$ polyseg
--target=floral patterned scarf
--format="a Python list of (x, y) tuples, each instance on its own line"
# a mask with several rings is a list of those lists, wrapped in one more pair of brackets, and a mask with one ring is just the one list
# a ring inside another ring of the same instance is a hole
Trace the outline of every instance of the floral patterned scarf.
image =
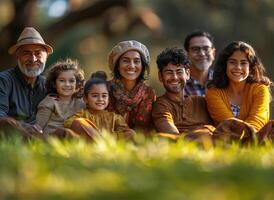
[(145, 85), (144, 81), (140, 81), (133, 89), (132, 91), (128, 92), (125, 88), (121, 81), (117, 79), (114, 79), (110, 81), (109, 80), (108, 84), (110, 95), (110, 103), (108, 109), (110, 111), (114, 111), (117, 113), (122, 115), (125, 119), (129, 126), (132, 125), (130, 122), (131, 121), (133, 120), (130, 115), (131, 111), (135, 113), (137, 113), (138, 108), (145, 95), (147, 86)]

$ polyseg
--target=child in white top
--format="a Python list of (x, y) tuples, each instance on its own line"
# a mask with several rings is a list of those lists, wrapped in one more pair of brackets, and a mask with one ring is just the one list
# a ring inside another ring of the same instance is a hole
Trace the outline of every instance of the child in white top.
[(57, 62), (48, 70), (46, 78), (46, 85), (47, 95), (44, 100), (42, 100), (38, 106), (38, 111), (36, 117), (36, 122), (42, 129), (44, 134), (53, 134), (58, 131), (63, 130), (63, 125), (65, 120), (71, 116), (80, 109), (85, 107), (82, 97), (83, 96), (84, 74), (83, 70), (79, 66), (78, 62), (70, 59), (65, 59), (67, 60)]

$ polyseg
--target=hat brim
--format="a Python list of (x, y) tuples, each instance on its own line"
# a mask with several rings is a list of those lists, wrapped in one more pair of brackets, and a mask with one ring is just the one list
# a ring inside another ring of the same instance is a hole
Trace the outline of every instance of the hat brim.
[(8, 53), (13, 55), (14, 54), (15, 54), (18, 49), (19, 48), (24, 45), (38, 45), (43, 46), (46, 50), (48, 54), (52, 54), (53, 52), (53, 48), (49, 45), (37, 42), (26, 42), (28, 43), (24, 43), (16, 44), (14, 45), (9, 48)]
[[(149, 61), (151, 60), (147, 57), (146, 56), (142, 50), (142, 49), (134, 47), (128, 47), (130, 48), (126, 48), (125, 50), (118, 53), (117, 52), (115, 56), (111, 55), (113, 53), (113, 49), (110, 53), (108, 57), (109, 57), (109, 68), (112, 71), (114, 71), (115, 66), (120, 57), (124, 54), (129, 51), (136, 51), (140, 53), (142, 55), (143, 55), (147, 63), (151, 62)], [(113, 58), (110, 59), (110, 57), (111, 57)]]

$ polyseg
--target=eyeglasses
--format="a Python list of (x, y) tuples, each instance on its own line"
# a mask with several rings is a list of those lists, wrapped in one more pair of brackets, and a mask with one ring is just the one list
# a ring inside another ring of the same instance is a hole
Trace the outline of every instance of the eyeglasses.
[(193, 53), (198, 54), (202, 51), (201, 50), (206, 53), (209, 53), (213, 48), (214, 47), (206, 46), (192, 46), (194, 47), (190, 47), (190, 49)]

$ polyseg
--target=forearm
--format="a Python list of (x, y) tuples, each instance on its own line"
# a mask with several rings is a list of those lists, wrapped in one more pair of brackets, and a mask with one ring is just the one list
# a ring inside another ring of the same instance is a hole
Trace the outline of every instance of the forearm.
[(167, 122), (157, 122), (155, 123), (155, 127), (158, 133), (159, 132), (164, 133), (179, 134), (179, 132), (177, 128), (174, 124)]

